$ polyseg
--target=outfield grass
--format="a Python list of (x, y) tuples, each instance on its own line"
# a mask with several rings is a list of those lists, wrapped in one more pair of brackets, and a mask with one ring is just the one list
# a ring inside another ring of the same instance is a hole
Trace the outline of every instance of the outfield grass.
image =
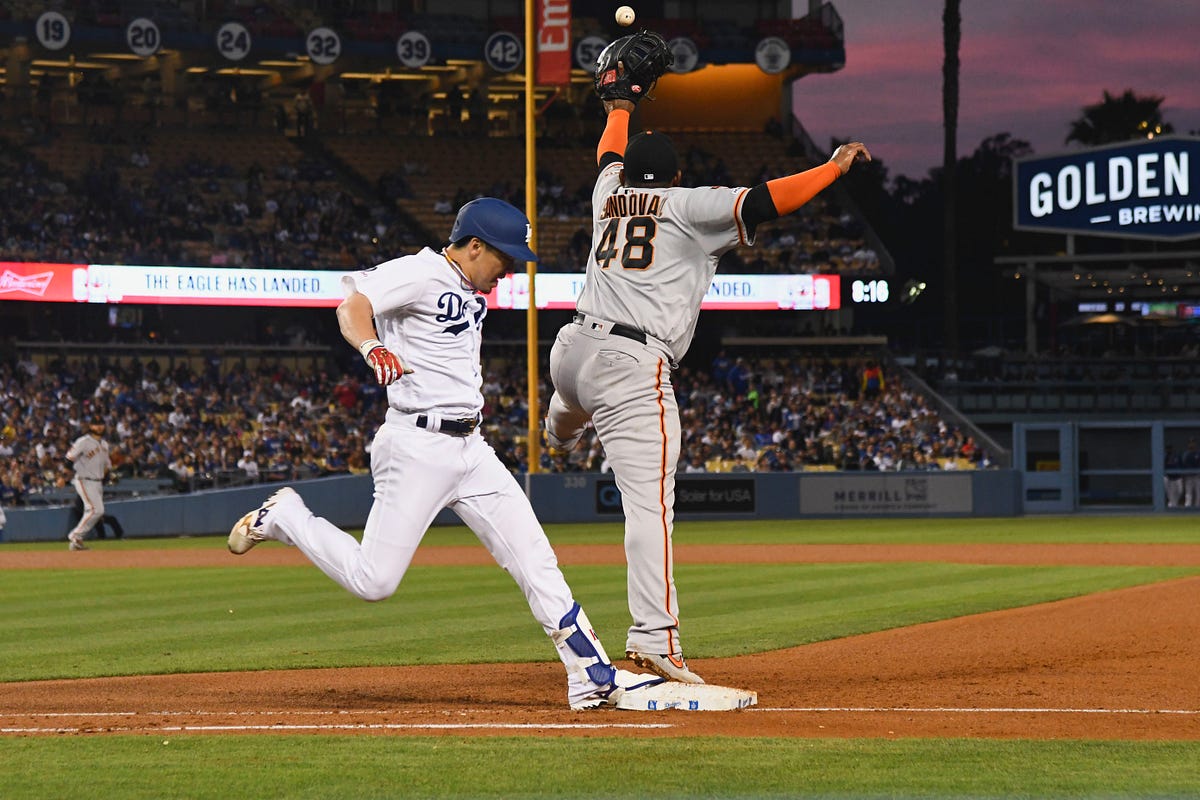
[[(686, 738), (470, 737), (194, 734), (0, 738), (0, 798), (91, 797), (149, 798), (308, 797), (335, 798), (416, 797), (596, 798), (615, 797), (1127, 798), (1200, 796), (1200, 742), (1127, 742)], [(374, 605), (355, 600), (311, 566), (246, 568), (241, 562), (231, 567), (3, 571), (0, 579), (0, 681), (238, 669), (467, 662), (484, 652), (494, 661), (551, 661), (552, 651), (510, 578), (496, 567), (414, 567), (393, 599)], [(976, 565), (929, 563), (678, 565), (676, 570), (688, 631), (689, 655), (698, 658), (736, 655), (1198, 574), (1200, 566), (1186, 568)], [(886, 520), (679, 524), (680, 543), (895, 543), (1200, 542), (1200, 527), (1189, 517), (1062, 517), (991, 520)], [(564, 566), (569, 582), (606, 641), (622, 642), (627, 618), (624, 566)], [(619, 543), (620, 525), (550, 526), (555, 543)], [(224, 548), (220, 538), (100, 542), (98, 549)], [(430, 532), (426, 547), (475, 542), (465, 529), (443, 528)], [(56, 544), (0, 545), (4, 549), (60, 549)]]
[(444, 798), (653, 798), (663, 800), (674, 798), (1158, 798), (1195, 797), (1200, 783), (1200, 743), (940, 740), (843, 740), (692, 738), (635, 740), (611, 738), (484, 738), (344, 736), (117, 736), (0, 740), (0, 756), (9, 767), (0, 772), (0, 795), (11, 800), (27, 798), (117, 797), (127, 800), (178, 798)]
[[(393, 598), (371, 605), (355, 599), (311, 566), (291, 567), (165, 568), (94, 570), (21, 570), (4, 572), (0, 586), (0, 640), (14, 644), (0, 649), (0, 681), (223, 670), (471, 662), (484, 653), (491, 662), (551, 661), (554, 655), (513, 581), (497, 567), (413, 567)], [(937, 563), (679, 565), (675, 571), (686, 613), (689, 654), (696, 658), (739, 655), (1096, 592), (1200, 573), (1197, 568), (987, 566)], [(566, 576), (604, 641), (622, 643), (627, 619), (624, 566), (564, 566)]]
[[(710, 521), (676, 521), (675, 540), (677, 544), (965, 544), (1075, 543), (1200, 544), (1200, 518), (1192, 514), (1174, 515), (1039, 516), (1011, 518), (849, 519)], [(621, 544), (624, 530), (620, 522), (544, 526), (553, 544)], [(218, 546), (219, 536), (157, 539), (107, 540), (96, 544), (106, 549), (171, 548), (205, 548)], [(421, 547), (479, 544), (473, 534), (463, 526), (441, 526), (430, 529)], [(0, 543), (0, 551), (63, 549), (66, 543), (8, 543)]]

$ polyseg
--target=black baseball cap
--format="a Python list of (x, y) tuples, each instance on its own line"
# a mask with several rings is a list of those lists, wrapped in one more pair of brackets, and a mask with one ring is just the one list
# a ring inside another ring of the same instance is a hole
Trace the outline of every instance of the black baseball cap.
[(666, 135), (650, 131), (637, 134), (629, 139), (624, 156), (624, 168), (626, 183), (635, 185), (664, 184), (671, 182), (679, 170), (679, 161), (677, 153), (671, 141)]

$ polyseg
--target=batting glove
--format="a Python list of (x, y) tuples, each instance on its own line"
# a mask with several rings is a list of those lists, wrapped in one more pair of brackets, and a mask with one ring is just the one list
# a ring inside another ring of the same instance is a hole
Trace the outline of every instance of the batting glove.
[(397, 355), (388, 350), (378, 339), (369, 339), (360, 345), (359, 349), (369, 367), (374, 371), (376, 380), (379, 385), (387, 386), (405, 374), (411, 374), (412, 370), (404, 366)]

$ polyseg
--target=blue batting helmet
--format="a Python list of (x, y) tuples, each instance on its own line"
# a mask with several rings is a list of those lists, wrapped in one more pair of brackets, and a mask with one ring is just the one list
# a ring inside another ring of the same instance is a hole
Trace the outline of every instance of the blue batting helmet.
[(520, 262), (538, 261), (538, 257), (528, 246), (532, 231), (529, 220), (522, 211), (505, 201), (496, 198), (484, 197), (466, 203), (460, 208), (450, 235), (450, 241), (457, 242), (468, 237), (476, 237)]

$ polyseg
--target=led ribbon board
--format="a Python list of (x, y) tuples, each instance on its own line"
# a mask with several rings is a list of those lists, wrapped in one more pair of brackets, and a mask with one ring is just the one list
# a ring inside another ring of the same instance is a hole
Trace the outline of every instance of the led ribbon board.
[[(338, 271), (202, 267), (0, 262), (0, 301), (123, 304), (286, 307), (336, 307), (344, 297), (340, 278), (349, 273)], [(714, 278), (700, 307), (707, 310), (834, 310), (841, 307), (841, 281), (839, 275), (719, 275)], [(537, 275), (537, 307), (544, 309), (573, 309), (584, 282), (584, 274), (541, 273)], [(503, 278), (487, 297), (489, 309), (522, 309), (529, 308), (529, 276), (521, 273)]]

